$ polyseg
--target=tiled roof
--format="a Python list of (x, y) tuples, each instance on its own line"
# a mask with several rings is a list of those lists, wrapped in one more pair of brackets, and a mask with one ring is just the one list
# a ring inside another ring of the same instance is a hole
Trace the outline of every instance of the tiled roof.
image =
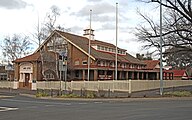
[[(88, 53), (88, 42), (89, 42), (88, 38), (72, 34), (64, 32), (58, 31), (56, 29), (56, 33), (57, 32), (64, 37), (72, 42), (78, 46), (86, 52)], [(97, 59), (104, 59), (113, 61), (114, 60), (115, 62), (115, 54), (113, 53), (104, 52), (96, 50), (93, 48), (91, 48), (91, 55), (95, 57)], [(118, 55), (118, 61), (125, 62), (133, 63), (138, 64), (145, 64), (145, 63), (139, 60), (127, 53), (126, 55)], [(116, 47), (115, 46), (109, 43), (104, 42), (96, 40), (91, 42), (93, 44), (97, 44), (95, 43), (100, 44), (98, 43), (108, 45), (112, 47)]]
[[(12, 62), (24, 62), (37, 61), (41, 61), (41, 59), (40, 52), (36, 52), (32, 54), (24, 57), (22, 58), (17, 59), (14, 61)], [(51, 58), (47, 58), (50, 60), (53, 56), (54, 59), (55, 53), (51, 51), (48, 51), (48, 53), (47, 51), (45, 55), (44, 53), (44, 57), (49, 57)], [(50, 57), (51, 55), (52, 57)]]
[(145, 62), (147, 66), (146, 65), (145, 69), (150, 69), (151, 70), (156, 69), (154, 68), (158, 65), (160, 61), (158, 60), (144, 60), (144, 62)]
[[(88, 53), (88, 42), (89, 42), (88, 38), (76, 35), (70, 33), (62, 32), (57, 30), (53, 31), (59, 34), (67, 39), (73, 43), (78, 46), (84, 51)], [(106, 60), (115, 61), (115, 53), (112, 53), (95, 50), (94, 48), (91, 48), (91, 55), (95, 57), (97, 59), (102, 59)], [(127, 55), (118, 55), (118, 61), (131, 63), (136, 64), (140, 64), (145, 65), (145, 63), (144, 62), (137, 59), (128, 53), (125, 54)], [(18, 59), (13, 62), (17, 62), (32, 61), (40, 61), (40, 56), (39, 49), (41, 48), (38, 48), (34, 54)], [(112, 44), (108, 43), (96, 40), (97, 41), (92, 41), (92, 43), (97, 44), (95, 43), (99, 44), (108, 45), (112, 47), (116, 47)], [(45, 43), (48, 41), (43, 42)], [(47, 40), (49, 40), (48, 38)]]
[(166, 70), (166, 72), (173, 72), (174, 76), (177, 77), (183, 77), (181, 76), (185, 77), (184, 76), (186, 77), (187, 76), (186, 71), (187, 70)]
[(23, 62), (36, 61), (40, 61), (40, 54), (41, 53), (37, 52), (35, 53), (34, 53), (30, 55), (26, 56), (22, 58), (17, 59), (14, 61), (12, 62)]

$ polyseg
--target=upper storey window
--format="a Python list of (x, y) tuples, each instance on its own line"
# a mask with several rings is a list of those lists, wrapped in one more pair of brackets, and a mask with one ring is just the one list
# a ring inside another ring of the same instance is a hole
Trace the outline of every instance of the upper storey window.
[(54, 51), (59, 52), (65, 50), (67, 46), (67, 41), (64, 39), (60, 37), (56, 36), (52, 37), (51, 39), (47, 44), (47, 48), (49, 51), (53, 51), (56, 50)]
[[(116, 53), (116, 49), (114, 48), (109, 47), (105, 46), (97, 45), (98, 46), (93, 48), (96, 48), (98, 50), (112, 53)], [(118, 54), (125, 55), (126, 55), (126, 54), (125, 50), (123, 50), (119, 49), (118, 52)]]

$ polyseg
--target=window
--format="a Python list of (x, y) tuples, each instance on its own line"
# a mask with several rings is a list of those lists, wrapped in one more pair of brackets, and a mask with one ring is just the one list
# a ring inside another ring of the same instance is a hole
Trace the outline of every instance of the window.
[(0, 75), (0, 80), (7, 80), (7, 75)]
[(110, 62), (110, 67), (114, 67), (114, 62)]
[(105, 51), (108, 51), (108, 47), (105, 47)]
[(79, 65), (79, 60), (76, 60), (75, 63), (75, 65)]
[(99, 46), (97, 46), (97, 50), (101, 50), (101, 47)]
[(125, 68), (126, 66), (123, 62), (121, 65), (122, 68)]
[(132, 65), (130, 65), (130, 68), (132, 68)]
[(83, 65), (87, 65), (87, 61), (85, 60), (83, 61), (82, 62)]
[(101, 50), (104, 50), (104, 46), (101, 46)]
[(109, 48), (109, 52), (112, 52), (112, 48)]
[(101, 64), (101, 62), (99, 61), (97, 63), (99, 67)]
[(79, 70), (78, 70), (76, 71), (75, 72), (75, 77), (79, 77)]
[(99, 70), (98, 73), (100, 75), (104, 75), (104, 70)]
[(54, 79), (54, 75), (51, 73), (46, 73), (46, 78), (50, 79)]

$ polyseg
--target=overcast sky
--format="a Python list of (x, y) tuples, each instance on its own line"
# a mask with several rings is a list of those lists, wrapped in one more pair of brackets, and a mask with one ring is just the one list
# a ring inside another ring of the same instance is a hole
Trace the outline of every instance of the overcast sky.
[[(119, 23), (118, 28), (119, 29), (118, 34), (118, 47), (122, 48), (127, 49), (127, 52), (135, 56), (136, 53), (140, 52), (145, 53), (141, 49), (141, 43), (136, 42), (136, 38), (134, 35), (135, 27), (140, 23), (142, 23), (142, 19), (137, 13), (137, 8), (144, 13), (148, 13), (151, 9), (150, 5), (138, 2), (134, 2), (137, 0), (0, 0), (0, 32), (0, 37), (1, 41), (5, 36), (16, 34), (14, 33), (21, 34), (30, 35), (34, 33), (37, 25), (38, 15), (40, 23), (44, 22), (46, 14), (50, 11), (51, 6), (56, 5), (60, 10), (61, 15), (57, 20), (56, 24), (60, 24), (66, 28), (70, 28), (71, 29), (70, 33), (73, 33), (79, 35), (83, 35), (83, 29), (87, 28), (89, 24), (89, 12), (92, 8), (92, 29), (94, 29), (95, 39), (115, 44), (115, 10), (116, 2), (118, 2)], [(154, 14), (155, 12), (150, 13)]]

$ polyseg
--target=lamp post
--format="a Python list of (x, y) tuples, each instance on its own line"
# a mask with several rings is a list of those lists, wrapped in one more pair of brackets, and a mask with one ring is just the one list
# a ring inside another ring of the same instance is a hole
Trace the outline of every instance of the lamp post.
[[(163, 69), (162, 58), (162, 0), (160, 0), (160, 95), (163, 95), (163, 70), (162, 67)], [(156, 0), (152, 0), (152, 2), (158, 2)]]

